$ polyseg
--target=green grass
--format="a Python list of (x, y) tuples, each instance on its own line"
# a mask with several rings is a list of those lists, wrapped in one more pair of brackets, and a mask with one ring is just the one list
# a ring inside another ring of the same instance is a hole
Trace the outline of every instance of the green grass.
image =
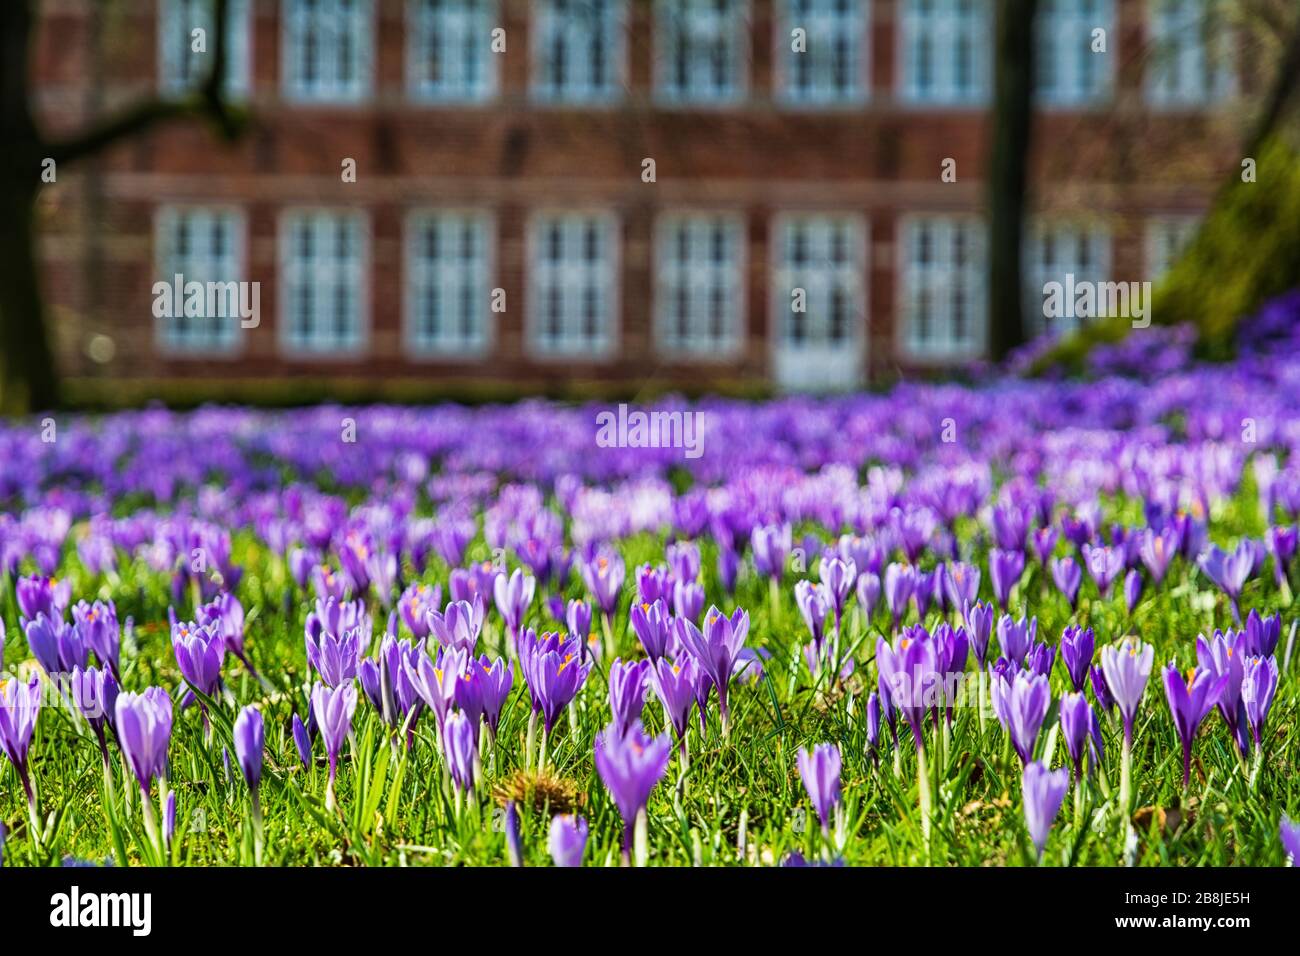
[[(648, 806), (651, 865), (775, 864), (797, 849), (812, 859), (823, 839), (796, 770), (797, 748), (831, 740), (843, 749), (845, 840), (839, 853), (848, 864), (973, 866), (1032, 863), (1022, 820), (1019, 762), (991, 715), (982, 731), (975, 708), (959, 708), (946, 759), (928, 743), (935, 784), (933, 834), (927, 847), (919, 821), (915, 753), (903, 726), (898, 774), (886, 745), (877, 765), (866, 753), (864, 702), (876, 679), (870, 657), (884, 612), (869, 623), (847, 614), (845, 644), (856, 645), (857, 671), (842, 687), (813, 686), (797, 647), (807, 639), (786, 580), (776, 621), (772, 617), (766, 582), (743, 576), (736, 601), (751, 614), (750, 644), (772, 652), (761, 682), (733, 688), (732, 738), (723, 741), (713, 698), (707, 738), (692, 715), (689, 772), (674, 758)], [(230, 698), (219, 703), (208, 742), (197, 708), (176, 712), (168, 786), (178, 794), (178, 825), (170, 862), (191, 865), (252, 862), (249, 797), (236, 764), (227, 772), (221, 751), (238, 704), (260, 703), (267, 722), (267, 768), (261, 792), (265, 821), (265, 863), (275, 865), (505, 865), (504, 817), (492, 791), (521, 769), (529, 710), (519, 674), (475, 797), (457, 808), (426, 717), (420, 721), (412, 749), (392, 749), (380, 719), (362, 698), (339, 772), (337, 813), (324, 809), (326, 770), (318, 742), (316, 767), (302, 769), (289, 732), (292, 712), (306, 715), (307, 668), (301, 635), (307, 602), (295, 592), (286, 613), (285, 571), (251, 537), (240, 535), (235, 554), (247, 570), (237, 594), (254, 615), (247, 630), (250, 656), (275, 689), (267, 692), (228, 656), (225, 672)], [(1181, 749), (1167, 711), (1158, 670), (1173, 657), (1184, 667), (1194, 660), (1194, 637), (1231, 622), (1226, 603), (1199, 574), (1176, 562), (1162, 590), (1148, 592), (1130, 621), (1119, 595), (1103, 602), (1087, 580), (1075, 616), (1034, 567), (1025, 576), (1012, 603), (1039, 617), (1039, 634), (1055, 644), (1070, 620), (1097, 628), (1098, 646), (1131, 632), (1156, 645), (1156, 661), (1135, 733), (1133, 835), (1094, 777), (1078, 815), (1068, 794), (1043, 857), (1045, 865), (1277, 865), (1284, 862), (1277, 831), (1281, 812), (1300, 817), (1297, 680), (1283, 672), (1269, 724), (1266, 763), (1253, 786), (1216, 711), (1208, 717), (1196, 742), (1191, 787), (1181, 793)], [(0, 760), (0, 819), (8, 829), (5, 863), (48, 864), (68, 857), (135, 865), (149, 860), (137, 789), (113, 749), (113, 786), (106, 794), (97, 745), (66, 707), (45, 707), (31, 751), (41, 810), (54, 819), (42, 844), (33, 839), (16, 773)], [(622, 823), (593, 767), (593, 737), (609, 720), (603, 666), (597, 667), (548, 745), (548, 773), (569, 783), (591, 828), (587, 865), (619, 863)], [(175, 691), (180, 681), (167, 636), (165, 581), (137, 562), (112, 586), (71, 566), (75, 598), (114, 598), (121, 619), (135, 617), (134, 645), (123, 649), (123, 688), (137, 691), (155, 682)], [(1215, 539), (1257, 530), (1260, 516), (1247, 486), (1214, 517)], [(552, 806), (523, 807), (523, 841), (527, 865), (547, 865), (546, 833)], [(1279, 665), (1292, 621), (1268, 569), (1247, 586), (1242, 606), (1285, 613)], [(637, 563), (661, 560), (663, 542), (644, 535), (621, 543), (632, 581)], [(1056, 699), (1039, 739), (1039, 758), (1057, 767), (1068, 763), (1063, 744), (1052, 731)], [(1118, 724), (1106, 721), (1105, 779), (1118, 790), (1120, 749)], [(8, 664), (27, 656), (7, 582)], [(614, 625), (622, 655), (635, 654), (625, 600)], [(704, 546), (708, 599), (720, 602), (711, 546)], [(644, 714), (650, 730), (663, 729), (662, 710), (652, 692)], [(1054, 698), (1064, 690), (1063, 668), (1053, 671)], [(487, 645), (494, 650), (500, 631), (493, 613)], [(447, 568), (435, 565), (424, 579), (445, 581)], [(530, 624), (548, 629), (535, 600)]]

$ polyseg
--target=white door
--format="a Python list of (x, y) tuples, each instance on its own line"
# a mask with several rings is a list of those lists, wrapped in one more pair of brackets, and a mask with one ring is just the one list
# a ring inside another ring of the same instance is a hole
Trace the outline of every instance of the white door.
[(853, 389), (861, 386), (866, 322), (865, 265), (865, 224), (860, 217), (832, 214), (783, 215), (776, 220), (773, 238), (773, 372), (778, 387), (787, 391), (832, 391)]

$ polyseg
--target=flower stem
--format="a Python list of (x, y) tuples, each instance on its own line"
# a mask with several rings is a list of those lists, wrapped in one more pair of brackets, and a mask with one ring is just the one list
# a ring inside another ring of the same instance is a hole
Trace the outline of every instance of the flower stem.
[(929, 861), (930, 851), (931, 823), (931, 791), (925, 750), (923, 746), (918, 748), (917, 755), (917, 771), (919, 790), (919, 798), (922, 830), (925, 847), (925, 859)]

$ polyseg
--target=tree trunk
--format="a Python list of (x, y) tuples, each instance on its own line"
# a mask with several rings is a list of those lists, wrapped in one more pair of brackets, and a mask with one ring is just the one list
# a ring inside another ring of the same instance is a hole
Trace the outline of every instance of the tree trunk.
[(1022, 267), (1022, 248), (1027, 202), (1028, 163), (1032, 137), (1034, 62), (1034, 24), (1038, 0), (996, 0), (995, 89), (992, 138), (987, 176), (989, 217), (988, 284), (987, 296), (990, 331), (990, 352), (998, 360), (1026, 340)]
[(44, 319), (38, 269), (35, 227), (35, 201), (42, 179), (40, 139), (30, 112), (28, 53), (32, 23), (30, 0), (5, 0), (0, 3), (0, 140), (3, 144), (3, 155), (0, 159), (0, 412), (14, 413), (55, 408), (59, 403), (58, 379)]

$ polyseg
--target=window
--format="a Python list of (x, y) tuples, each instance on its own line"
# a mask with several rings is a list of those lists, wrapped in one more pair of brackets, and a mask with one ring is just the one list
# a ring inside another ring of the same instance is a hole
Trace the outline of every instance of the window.
[[(166, 93), (177, 94), (193, 90), (204, 82), (212, 69), (215, 49), (213, 0), (159, 0), (160, 15), (158, 29), (160, 76), (161, 87)], [(249, 87), (249, 0), (230, 0), (227, 17), (225, 90), (236, 96), (247, 94)], [(196, 50), (195, 30), (202, 30), (202, 52)]]
[[(1106, 95), (1110, 88), (1112, 56), (1115, 52), (1111, 45), (1117, 40), (1113, 17), (1113, 0), (1042, 0), (1038, 15), (1035, 60), (1037, 75), (1037, 95), (1041, 101), (1050, 105), (1073, 105), (1095, 103)], [(1098, 28), (1106, 32), (1106, 52), (1095, 52), (1093, 34)]]
[(359, 351), (363, 344), (366, 303), (366, 225), (362, 213), (318, 210), (287, 212), (281, 226), (281, 342), (290, 351), (328, 355)]
[(1202, 219), (1194, 215), (1176, 215), (1152, 218), (1147, 221), (1145, 246), (1147, 274), (1148, 281), (1156, 281), (1163, 277), (1186, 249), (1195, 236)]
[(860, 220), (850, 216), (814, 215), (779, 216), (776, 231), (776, 266), (774, 276), (773, 301), (779, 344), (783, 347), (841, 347), (852, 341), (865, 321), (864, 266), (864, 229)]
[(778, 97), (789, 103), (823, 105), (859, 102), (864, 97), (866, 65), (866, 33), (869, 20), (867, 3), (862, 0), (782, 0), (779, 10), (777, 49), (779, 66)]
[[(1069, 295), (1070, 290), (1079, 290), (1082, 282), (1093, 284), (1095, 289), (1109, 280), (1109, 233), (1105, 228), (1072, 223), (1040, 222), (1031, 227), (1024, 251), (1025, 311), (1026, 329), (1031, 336), (1068, 332), (1093, 319), (1095, 315), (1077, 315), (1074, 306), (1077, 296)], [(1064, 297), (1061, 303), (1064, 316), (1047, 316), (1047, 283), (1060, 283)]]
[(283, 5), (284, 82), (286, 97), (301, 102), (358, 102), (368, 95), (371, 87), (372, 7), (371, 0), (287, 0)]
[(408, 46), (407, 51), (408, 85), (412, 96), (425, 101), (446, 102), (481, 102), (491, 98), (497, 83), (497, 57), (491, 52), (492, 32), (498, 24), (495, 0), (411, 0), (408, 9)]
[(909, 102), (948, 105), (970, 105), (985, 102), (990, 85), (991, 51), (993, 40), (991, 6), (988, 0), (902, 0), (902, 44), (903, 98)]
[(594, 102), (612, 99), (621, 81), (621, 62), (623, 43), (623, 3), (619, 0), (539, 0), (534, 23), (535, 46), (536, 92), (541, 99), (559, 102)]
[(1149, 100), (1159, 106), (1185, 106), (1209, 103), (1231, 95), (1236, 84), (1230, 47), (1232, 35), (1214, 14), (1210, 0), (1151, 0), (1151, 54), (1147, 64), (1147, 87)]
[(474, 212), (441, 211), (415, 214), (408, 220), (406, 238), (407, 312), (407, 339), (409, 347), (420, 353), (460, 356), (481, 355), (489, 345), (490, 300), (490, 253), (493, 232), (488, 215)]
[(986, 345), (987, 307), (985, 297), (984, 224), (974, 217), (918, 216), (904, 221), (901, 230), (902, 255), (900, 308), (902, 333), (906, 351), (918, 358), (932, 360), (968, 359), (982, 354)]
[[(173, 286), (179, 281), (183, 292), (186, 283), (199, 282), (205, 284), (205, 303), (212, 298), (206, 295), (207, 283), (237, 283), (243, 281), (243, 217), (239, 212), (226, 209), (164, 206), (159, 209), (155, 220), (157, 280)], [(209, 354), (235, 351), (241, 326), (241, 316), (232, 306), (234, 302), (224, 291), (216, 309), (204, 309), (204, 315), (186, 315), (183, 301), (170, 298), (170, 315), (158, 318), (157, 336), (161, 347), (168, 352)]]
[(746, 39), (748, 35), (745, 0), (659, 0), (656, 4), (656, 85), (661, 98), (671, 102), (694, 103), (722, 103), (735, 101), (746, 87)]
[(744, 229), (742, 220), (737, 216), (704, 214), (677, 214), (664, 217), (658, 223), (656, 241), (656, 328), (659, 344), (667, 351), (717, 356), (733, 352), (740, 346), (744, 296), (743, 275)]
[(530, 225), (530, 333), (533, 346), (540, 354), (579, 356), (613, 351), (616, 316), (617, 222), (613, 216), (582, 213), (550, 213), (538, 215)]

